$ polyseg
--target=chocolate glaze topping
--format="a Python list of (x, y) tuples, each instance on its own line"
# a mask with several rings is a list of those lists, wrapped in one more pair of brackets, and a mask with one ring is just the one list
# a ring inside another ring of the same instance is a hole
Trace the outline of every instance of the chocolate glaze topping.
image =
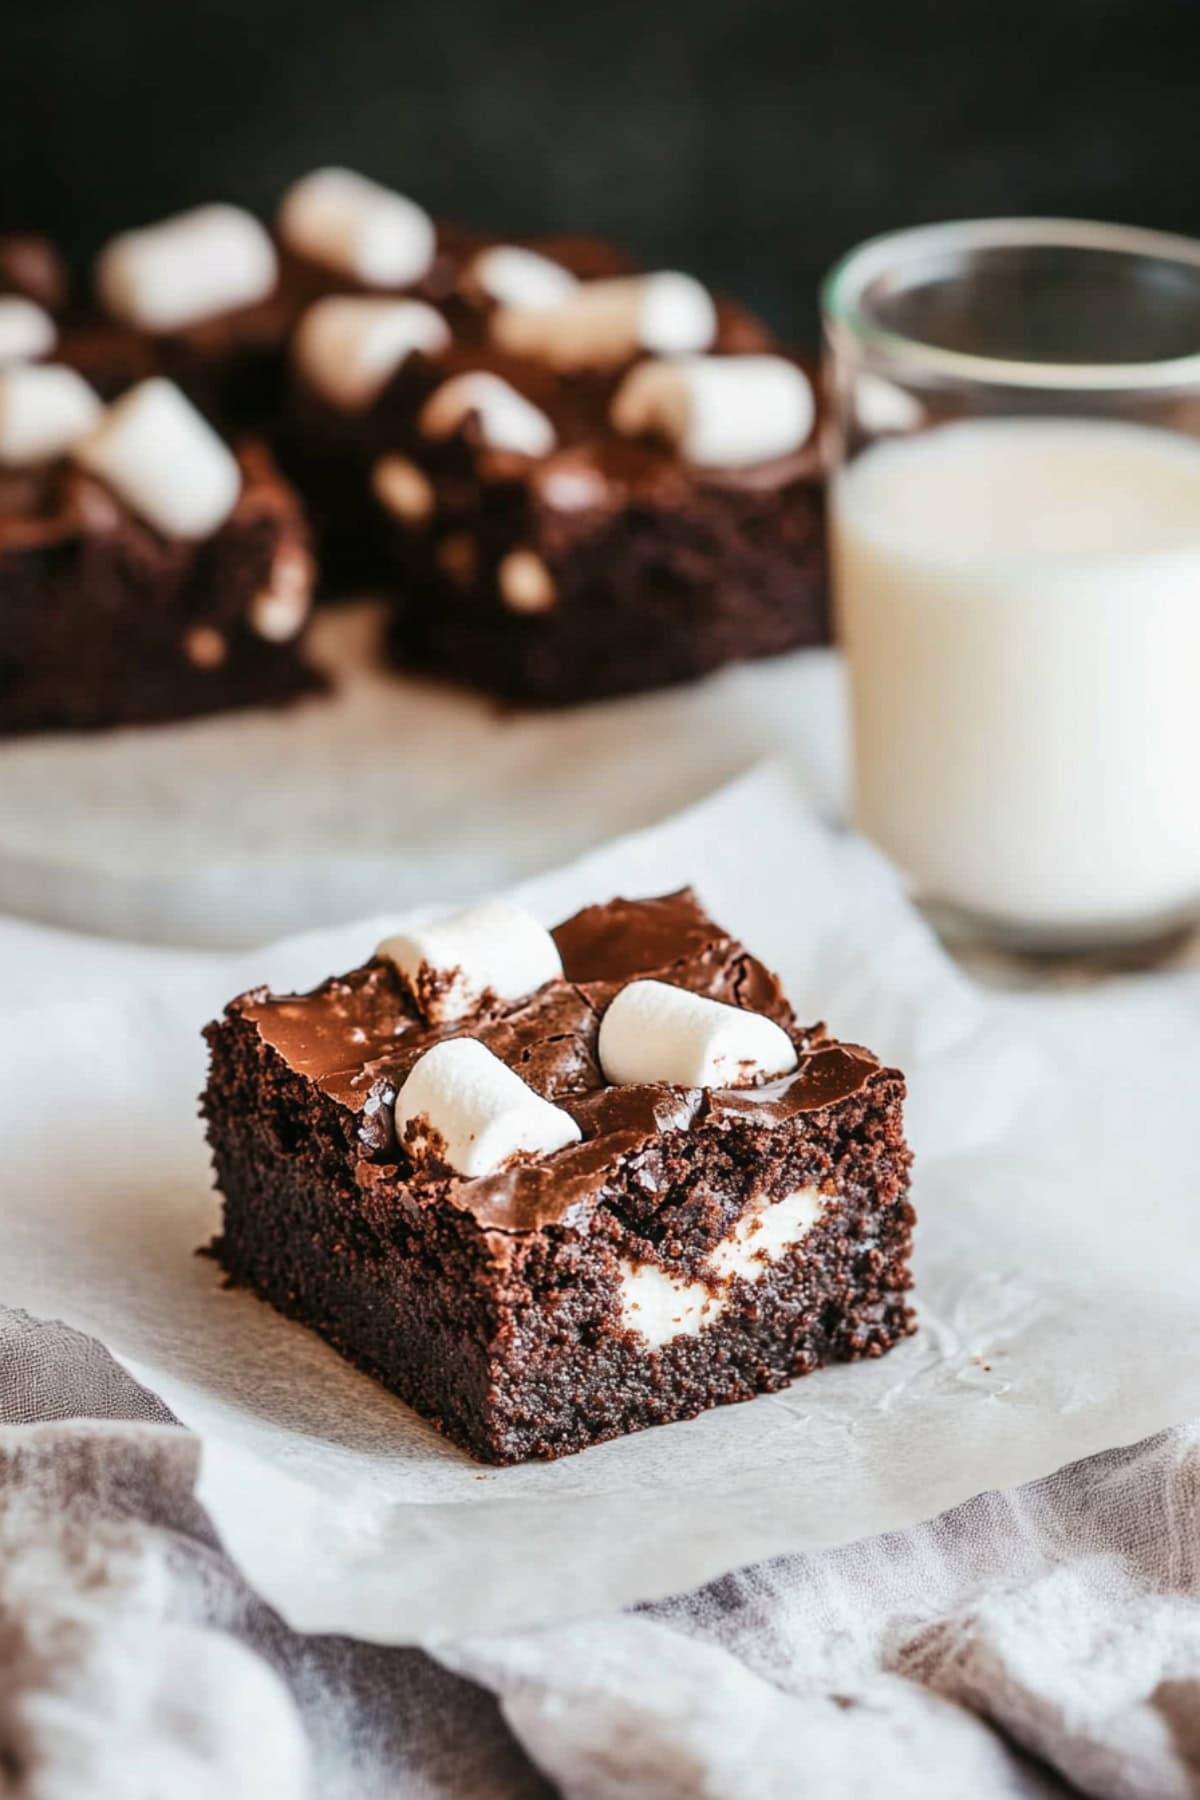
[[(701, 1122), (778, 1124), (800, 1113), (816, 1111), (859, 1091), (881, 1067), (870, 1051), (826, 1039), (823, 1027), (800, 1028), (775, 976), (707, 916), (690, 889), (653, 900), (615, 900), (577, 913), (554, 932), (565, 974), (517, 1003), (494, 1002), (472, 1020), (436, 1028), (421, 1020), (394, 966), (377, 959), (304, 995), (275, 997), (262, 988), (235, 1000), (228, 1011), (245, 1019), (290, 1067), (358, 1117), (362, 1185), (385, 1188), (415, 1206), (445, 1197), (492, 1229), (526, 1231), (557, 1223), (581, 1225), (601, 1200), (618, 1164), (666, 1130), (686, 1130)], [(415, 1060), (441, 1038), (475, 1035), (544, 1097), (567, 1110), (581, 1127), (581, 1144), (473, 1181), (413, 1168), (393, 1137), (394, 1096)], [(621, 985), (649, 976), (770, 1016), (789, 1032), (800, 1058), (794, 1073), (749, 1090), (691, 1090), (666, 1085), (606, 1085), (595, 1057), (600, 1017)]]

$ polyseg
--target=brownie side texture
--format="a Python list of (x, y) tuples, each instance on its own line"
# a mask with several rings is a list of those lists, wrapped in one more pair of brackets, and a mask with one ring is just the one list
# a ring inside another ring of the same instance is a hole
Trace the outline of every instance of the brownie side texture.
[[(487, 458), (475, 486), (445, 483), (435, 522), (422, 531), (397, 522), (390, 527), (394, 565), (401, 572), (391, 642), (397, 662), (475, 686), (516, 703), (551, 706), (662, 687), (699, 677), (727, 664), (769, 656), (829, 638), (823, 492), (809, 457), (761, 473), (758, 481), (698, 477), (651, 448), (596, 443), (559, 457), (537, 471), (512, 469), (513, 458)], [(505, 591), (505, 561), (514, 551), (537, 559), (548, 580), (529, 606), (514, 603)]]
[[(551, 1456), (776, 1388), (824, 1363), (880, 1355), (914, 1327), (907, 1297), (912, 1219), (901, 1114), (903, 1079), (863, 1051), (797, 1027), (771, 975), (683, 896), (589, 909), (558, 932), (567, 977), (514, 1007), (492, 1009), (475, 1034), (580, 1123), (584, 1141), (566, 1151), (473, 1182), (415, 1169), (391, 1133), (391, 1106), (402, 1074), (438, 1034), (418, 1023), (391, 970), (377, 961), (304, 997), (241, 996), (207, 1032), (213, 1063), (204, 1105), (225, 1221), (213, 1251), (230, 1277), (321, 1334), (483, 1461)], [(785, 1021), (800, 1057), (796, 1075), (750, 1091), (612, 1088), (593, 1060), (597, 1018), (625, 980), (648, 971)], [(748, 1229), (800, 1190), (820, 1209), (802, 1243), (717, 1282), (712, 1258)], [(691, 1325), (657, 1340), (638, 1315), (645, 1275), (693, 1310)]]
[(313, 573), (300, 504), (259, 445), (247, 444), (240, 452), (244, 489), (229, 519), (211, 537), (198, 543), (164, 539), (129, 513), (97, 481), (68, 468), (8, 477), (0, 486), (0, 734), (161, 722), (241, 706), (281, 704), (325, 685), (303, 659), (301, 628), (282, 636), (272, 599), (287, 607), (305, 604)]

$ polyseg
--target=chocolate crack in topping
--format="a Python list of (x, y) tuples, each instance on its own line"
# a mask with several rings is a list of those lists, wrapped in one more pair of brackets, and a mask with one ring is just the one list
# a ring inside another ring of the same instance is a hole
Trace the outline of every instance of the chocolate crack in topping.
[[(522, 1231), (580, 1220), (603, 1196), (615, 1167), (664, 1131), (689, 1129), (705, 1121), (772, 1126), (798, 1113), (818, 1111), (860, 1090), (880, 1069), (879, 1061), (866, 1049), (828, 1040), (823, 1027), (801, 1028), (772, 972), (708, 918), (690, 888), (660, 898), (616, 901), (583, 909), (554, 931), (565, 974), (515, 1003), (488, 999), (474, 1017), (436, 1027), (423, 1021), (395, 967), (379, 958), (302, 996), (277, 997), (259, 988), (231, 1004), (292, 1069), (314, 1081), (330, 1099), (359, 1116), (363, 1185), (395, 1184), (398, 1163), (410, 1198), (447, 1196), (488, 1228)], [(581, 1129), (582, 1143), (489, 1176), (470, 1179), (407, 1166), (409, 1160), (395, 1142), (391, 1109), (399, 1087), (417, 1059), (439, 1040), (470, 1035), (477, 1038), (544, 1098), (569, 1112)], [(600, 1019), (616, 992), (634, 978), (658, 979), (766, 1015), (788, 1032), (800, 1058), (795, 1072), (753, 1088), (701, 1090), (658, 1084), (616, 1086), (605, 1082), (596, 1056)]]

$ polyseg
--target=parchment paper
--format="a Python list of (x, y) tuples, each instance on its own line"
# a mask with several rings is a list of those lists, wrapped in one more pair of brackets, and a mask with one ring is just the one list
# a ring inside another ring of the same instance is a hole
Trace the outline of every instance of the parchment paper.
[(359, 960), (397, 918), (380, 918), (237, 956), (159, 951), (58, 937), (40, 926), (0, 923), (0, 956), (9, 1011), (0, 1028), (0, 1131), (5, 1149), (0, 1295), (96, 1333), (205, 1440), (203, 1495), (228, 1546), (252, 1579), (295, 1625), (398, 1643), (558, 1619), (661, 1595), (767, 1553), (826, 1545), (913, 1522), (990, 1486), (1006, 1486), (1200, 1412), (1196, 1262), (1200, 1241), (1200, 974), (1184, 973), (1050, 998), (985, 994), (944, 958), (881, 861), (861, 843), (820, 826), (780, 771), (763, 770), (672, 822), (529, 884), (523, 897), (551, 922), (587, 900), (696, 882), (712, 910), (781, 971), (802, 1015), (821, 1016), (910, 1072), (910, 1132), (917, 1156), (919, 1334), (881, 1361), (822, 1372), (778, 1394), (552, 1463), (499, 1471), (479, 1468), (317, 1340), (245, 1294), (223, 1291), (215, 1265), (191, 1254), (218, 1222), (193, 1102), (204, 1072), (198, 1029), (232, 993), (257, 980), (303, 985)]
[(382, 667), (377, 645), (382, 609), (365, 603), (327, 610), (315, 622), (314, 655), (337, 679), (335, 693), (282, 711), (254, 710), (164, 727), (0, 741), (0, 910), (82, 930), (147, 942), (239, 947), (377, 910), (487, 892), (563, 862), (619, 833), (656, 822), (772, 753), (789, 757), (822, 808), (837, 806), (844, 773), (842, 674), (832, 651), (806, 652), (736, 669), (679, 689), (555, 712), (509, 711), (447, 685), (401, 677)]

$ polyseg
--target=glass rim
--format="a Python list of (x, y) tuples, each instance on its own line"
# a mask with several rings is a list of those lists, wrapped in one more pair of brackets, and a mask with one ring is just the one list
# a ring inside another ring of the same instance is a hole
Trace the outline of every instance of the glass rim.
[(1043, 247), (1102, 251), (1147, 256), (1200, 270), (1200, 241), (1178, 234), (1125, 225), (1055, 217), (1016, 217), (952, 221), (899, 229), (867, 239), (839, 258), (820, 286), (820, 306), (827, 325), (843, 328), (893, 363), (916, 372), (1003, 386), (1064, 391), (1100, 391), (1110, 389), (1164, 389), (1200, 387), (1200, 347), (1184, 356), (1145, 362), (1042, 362), (990, 356), (945, 348), (873, 323), (860, 306), (867, 284), (881, 272), (938, 252), (984, 248)]

